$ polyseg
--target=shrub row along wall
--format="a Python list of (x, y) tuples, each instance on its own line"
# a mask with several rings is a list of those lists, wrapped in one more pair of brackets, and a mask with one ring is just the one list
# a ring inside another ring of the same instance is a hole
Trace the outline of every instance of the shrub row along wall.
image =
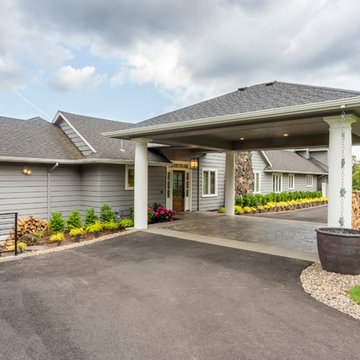
[(360, 191), (358, 190), (352, 192), (352, 228), (360, 230)]

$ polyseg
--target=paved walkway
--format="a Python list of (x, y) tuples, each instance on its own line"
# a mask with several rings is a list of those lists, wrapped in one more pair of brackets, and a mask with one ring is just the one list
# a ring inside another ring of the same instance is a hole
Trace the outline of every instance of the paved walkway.
[[(296, 252), (317, 253), (316, 234), (315, 229), (325, 224), (315, 223), (269, 218), (271, 217), (251, 216), (238, 216), (228, 217), (222, 214), (208, 212), (187, 213), (180, 217), (181, 220), (170, 223), (157, 224), (150, 226), (149, 231), (164, 234), (170, 230), (173, 237), (175, 232), (179, 232), (179, 237), (183, 237), (187, 238), (187, 234), (236, 241), (256, 245), (248, 248), (258, 252), (257, 248), (266, 246), (276, 248), (292, 250)], [(189, 240), (197, 240), (193, 238)]]
[(300, 272), (310, 263), (303, 261), (216, 246), (141, 232), (131, 234), (76, 249), (9, 262), (0, 263), (1, 282), (0, 293), (0, 358), (8, 360), (38, 359), (43, 360), (136, 359), (163, 360), (192, 359), (203, 360), (224, 359), (229, 360), (314, 359), (321, 360), (358, 359), (360, 351), (358, 336), (360, 322), (320, 303), (303, 292), (299, 280)]

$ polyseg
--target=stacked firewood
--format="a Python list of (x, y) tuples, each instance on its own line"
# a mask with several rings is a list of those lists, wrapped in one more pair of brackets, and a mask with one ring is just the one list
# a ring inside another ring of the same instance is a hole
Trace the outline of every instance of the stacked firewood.
[[(42, 220), (39, 218), (30, 216), (22, 219), (18, 219), (17, 224), (17, 235), (20, 240), (22, 236), (26, 234), (30, 234), (42, 232), (48, 230), (48, 223), (46, 220)], [(10, 239), (14, 239), (15, 235), (15, 230), (14, 228), (10, 234)]]
[(353, 191), (352, 194), (352, 228), (360, 230), (360, 191)]

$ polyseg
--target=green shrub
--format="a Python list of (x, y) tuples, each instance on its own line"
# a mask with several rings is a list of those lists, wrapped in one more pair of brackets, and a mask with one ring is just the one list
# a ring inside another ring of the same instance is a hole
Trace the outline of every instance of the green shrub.
[(73, 210), (70, 214), (67, 220), (67, 228), (70, 230), (74, 228), (80, 228), (82, 225), (82, 220), (81, 215), (79, 211)]
[(82, 228), (72, 228), (69, 232), (69, 234), (70, 236), (79, 237), (85, 233), (85, 230)]
[(90, 224), (95, 224), (99, 219), (95, 212), (94, 208), (88, 208), (86, 209), (85, 218), (85, 226), (92, 225)]
[(57, 242), (59, 244), (61, 243), (64, 237), (64, 234), (61, 232), (59, 232), (50, 236), (50, 241), (53, 242)]
[(51, 213), (52, 217), (49, 221), (49, 228), (50, 232), (55, 233), (63, 232), (65, 228), (65, 221), (62, 217), (62, 213), (58, 212), (53, 212)]
[(355, 285), (350, 291), (349, 289), (349, 294), (350, 298), (358, 304), (360, 305), (360, 285)]
[(86, 228), (86, 232), (92, 233), (96, 233), (100, 232), (103, 228), (103, 224), (99, 223), (101, 222), (98, 222), (98, 221), (93, 224), (88, 225)]
[(101, 208), (101, 221), (105, 223), (110, 222), (114, 220), (115, 216), (110, 205), (106, 204), (104, 204)]
[(223, 207), (218, 211), (221, 213), (225, 213), (225, 208)]
[(134, 224), (133, 220), (129, 219), (124, 219), (120, 221), (120, 227), (122, 228), (133, 227), (134, 225)]
[(265, 195), (257, 194), (251, 196), (247, 194), (241, 197), (236, 197), (235, 202), (236, 206), (245, 207), (256, 207), (265, 205), (269, 203), (276, 202), (287, 202), (287, 201), (303, 199), (308, 198), (310, 199), (315, 198), (320, 198), (322, 195), (321, 191), (313, 191), (315, 192), (307, 191), (295, 191), (293, 192), (269, 193)]

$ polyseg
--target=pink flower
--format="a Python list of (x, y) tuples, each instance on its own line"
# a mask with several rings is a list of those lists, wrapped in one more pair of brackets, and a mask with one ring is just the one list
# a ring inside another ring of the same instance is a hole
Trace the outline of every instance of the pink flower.
[(157, 216), (160, 214), (157, 212), (155, 212), (154, 215)]
[(166, 216), (166, 219), (168, 219), (168, 216)]
[(169, 212), (169, 210), (166, 210), (167, 215)]
[(173, 214), (176, 215), (176, 211), (173, 211)]
[(173, 221), (172, 217), (170, 220), (171, 221)]
[(159, 213), (163, 215), (164, 214), (166, 213), (162, 210), (162, 211)]
[(162, 209), (161, 206), (158, 206), (157, 210), (161, 210)]

